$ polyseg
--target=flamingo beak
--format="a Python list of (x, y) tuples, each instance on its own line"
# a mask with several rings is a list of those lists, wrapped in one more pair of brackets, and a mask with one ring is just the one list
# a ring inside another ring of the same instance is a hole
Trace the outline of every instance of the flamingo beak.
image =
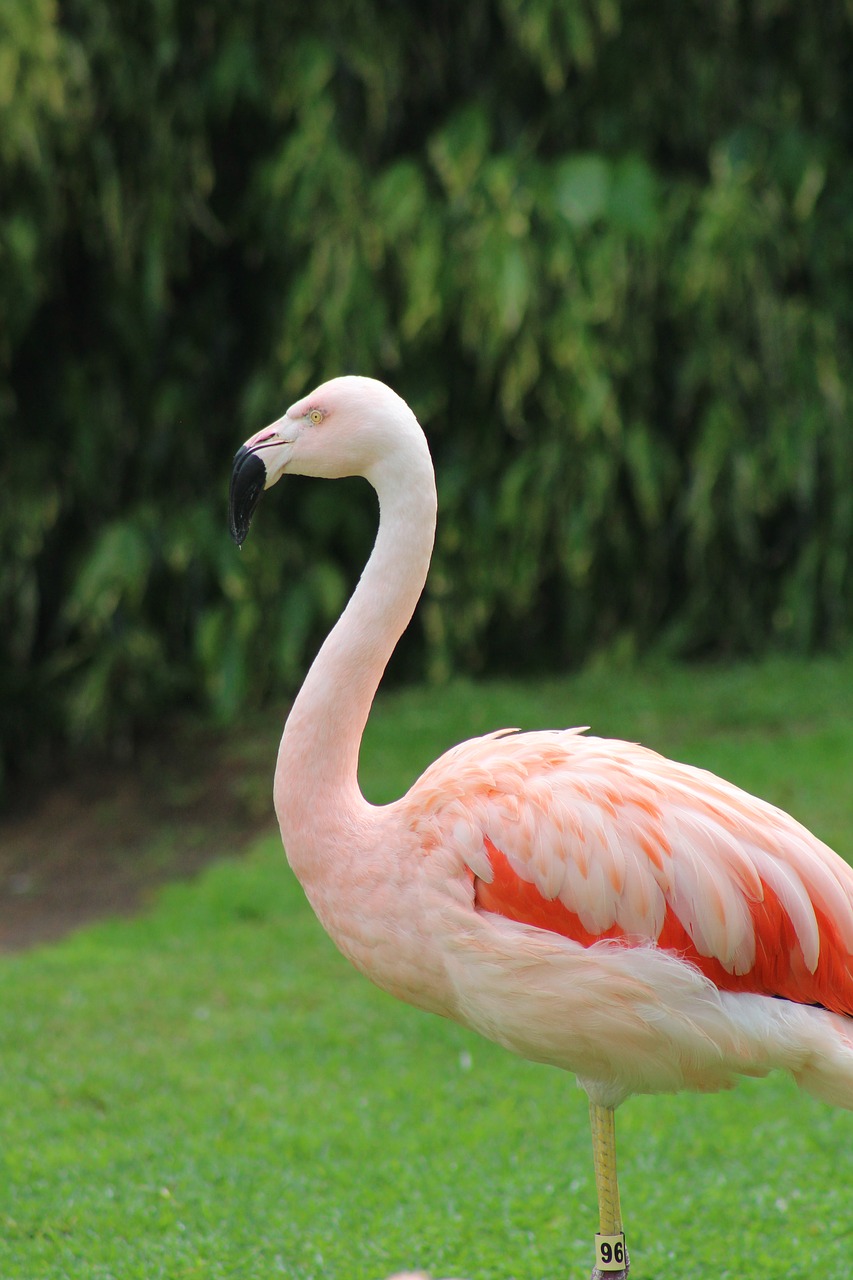
[(252, 517), (266, 485), (267, 477), (266, 467), (261, 457), (245, 444), (235, 455), (231, 478), (229, 500), (229, 523), (231, 535), (238, 546), (242, 546), (248, 533)]

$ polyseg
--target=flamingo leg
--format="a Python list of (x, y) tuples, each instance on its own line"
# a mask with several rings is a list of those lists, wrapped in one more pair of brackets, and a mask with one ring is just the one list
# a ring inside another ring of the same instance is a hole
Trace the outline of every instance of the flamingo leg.
[(592, 1280), (626, 1280), (629, 1269), (629, 1259), (625, 1246), (617, 1178), (615, 1136), (615, 1114), (612, 1108), (602, 1106), (590, 1100), (589, 1104), (595, 1177), (599, 1208), (600, 1228), (596, 1238), (596, 1265), (592, 1274)]

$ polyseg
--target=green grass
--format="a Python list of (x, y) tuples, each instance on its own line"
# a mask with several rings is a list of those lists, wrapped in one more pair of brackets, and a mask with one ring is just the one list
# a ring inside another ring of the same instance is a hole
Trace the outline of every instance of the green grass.
[[(313, 1280), (377, 1280), (406, 1265), (476, 1280), (565, 1280), (589, 1275), (595, 1214), (585, 1099), (568, 1076), (515, 1059), (455, 1026), (397, 1004), (352, 972), (321, 933), (274, 840), (266, 838), (246, 860), (219, 863), (193, 884), (171, 885), (145, 915), (104, 923), (40, 951), (0, 959), (0, 1277), (4, 1280), (178, 1280), (182, 1277)], [(409, 691), (379, 701), (363, 755), (363, 787), (377, 801), (395, 796), (430, 759), (456, 739), (500, 725), (591, 724), (596, 732), (639, 739), (675, 756), (709, 766), (788, 808), (841, 851), (853, 849), (853, 661), (781, 662), (727, 669), (591, 672), (572, 680)], [(799, 1094), (789, 1080), (777, 1076), (722, 1096), (631, 1099), (618, 1114), (622, 1193), (636, 1280), (667, 1276), (740, 1280), (848, 1275), (852, 1237), (853, 1117)]]

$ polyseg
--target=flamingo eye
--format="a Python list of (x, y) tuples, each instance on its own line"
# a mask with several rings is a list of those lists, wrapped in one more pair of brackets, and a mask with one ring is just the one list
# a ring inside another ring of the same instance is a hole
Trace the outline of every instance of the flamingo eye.
[(323, 421), (325, 414), (320, 408), (313, 408), (307, 415), (310, 421), (314, 425), (318, 425)]

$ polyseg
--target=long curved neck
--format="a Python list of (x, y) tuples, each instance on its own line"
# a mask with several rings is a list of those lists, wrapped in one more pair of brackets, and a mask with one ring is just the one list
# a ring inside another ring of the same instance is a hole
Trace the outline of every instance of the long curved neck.
[(434, 539), (436, 512), (434, 472), (425, 439), (419, 429), (406, 435), (399, 448), (368, 476), (379, 497), (380, 521), (374, 549), (348, 605), (321, 648), (288, 717), (280, 747), (275, 778), (275, 805), (289, 859), (301, 879), (301, 864), (323, 856), (324, 848), (370, 812), (358, 786), (357, 775), (360, 743), (375, 693), (391, 654), (411, 618), (426, 579)]

